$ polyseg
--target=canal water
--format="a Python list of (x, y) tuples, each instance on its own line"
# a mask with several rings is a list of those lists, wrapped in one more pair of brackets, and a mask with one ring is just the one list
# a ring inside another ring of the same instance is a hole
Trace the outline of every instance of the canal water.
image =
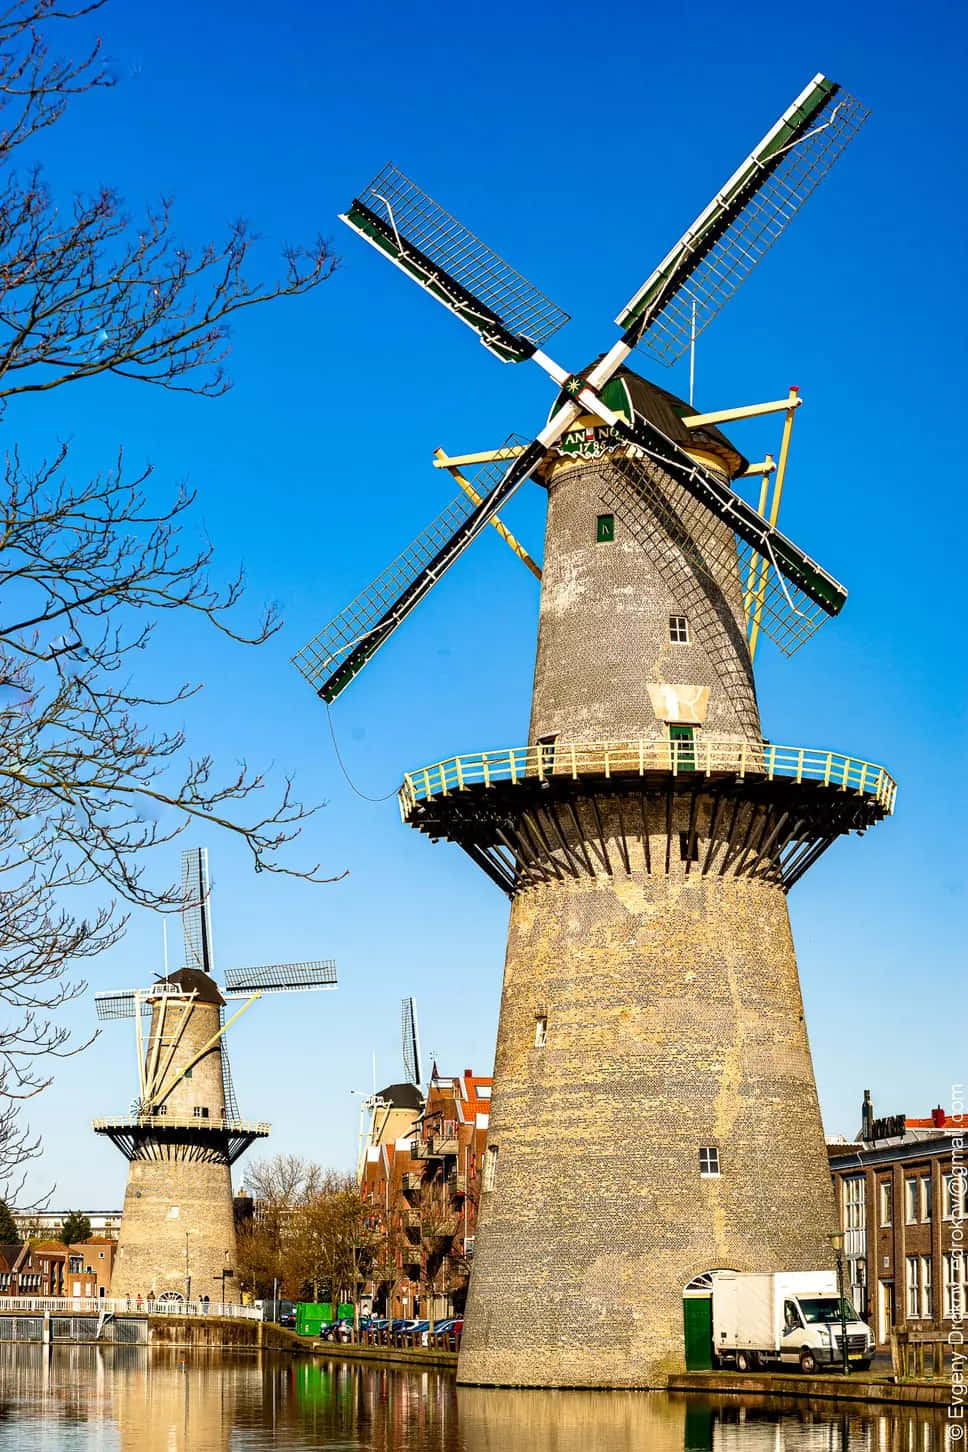
[(641, 1392), (533, 1392), (458, 1388), (448, 1373), (253, 1354), (182, 1353), (137, 1347), (43, 1346), (0, 1343), (0, 1448), (5, 1452), (311, 1452), (580, 1452), (905, 1452), (963, 1452), (944, 1410), (837, 1408), (822, 1402), (794, 1407), (728, 1398)]

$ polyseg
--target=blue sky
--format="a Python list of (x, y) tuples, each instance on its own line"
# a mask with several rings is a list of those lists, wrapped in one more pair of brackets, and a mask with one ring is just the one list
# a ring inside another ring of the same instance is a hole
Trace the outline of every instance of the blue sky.
[[(850, 588), (845, 612), (790, 662), (765, 646), (757, 662), (764, 730), (773, 741), (840, 749), (888, 765), (900, 782), (897, 816), (868, 835), (836, 843), (789, 898), (827, 1131), (855, 1134), (864, 1087), (882, 1112), (924, 1113), (968, 1077), (959, 907), (963, 666), (959, 386), (964, 376), (964, 201), (958, 185), (966, 21), (961, 6), (888, 4), (635, 6), (605, 14), (574, 3), (320, 7), (298, 0), (149, 7), (117, 0), (97, 17), (119, 84), (84, 100), (33, 148), (59, 196), (109, 182), (138, 210), (164, 193), (174, 196), (176, 231), (196, 245), (243, 212), (262, 235), (266, 272), (283, 243), (329, 233), (344, 263), (312, 296), (244, 315), (234, 330), (231, 394), (214, 403), (111, 382), (77, 386), (9, 409), (4, 428), (35, 455), (70, 437), (78, 471), (106, 465), (122, 442), (133, 465), (150, 459), (159, 498), (185, 478), (199, 490), (197, 525), (214, 539), (227, 574), (244, 559), (252, 604), (277, 599), (287, 620), (284, 634), (257, 653), (168, 622), (153, 661), (163, 681), (189, 671), (207, 686), (183, 711), (196, 747), (294, 772), (304, 798), (325, 800), (296, 857), (350, 877), (330, 888), (253, 873), (239, 845), (210, 835), (217, 963), (223, 966), (333, 955), (339, 963), (339, 992), (259, 1003), (230, 1040), (242, 1113), (274, 1121), (270, 1147), (349, 1167), (355, 1155), (359, 1090), (400, 1077), (399, 999), (417, 994), (424, 1044), (448, 1073), (492, 1064), (507, 914), (506, 899), (454, 846), (432, 844), (401, 826), (394, 798), (372, 803), (352, 791), (335, 760), (325, 711), (287, 658), (366, 584), (452, 497), (430, 454), (488, 447), (543, 420), (551, 395), (537, 368), (501, 366), (459, 325), (340, 225), (337, 211), (390, 158), (574, 316), (550, 351), (577, 368), (616, 337), (610, 319), (811, 75), (822, 69), (870, 106), (873, 117), (786, 235), (699, 344), (696, 403), (709, 409), (801, 391), (783, 527)], [(353, 782), (371, 798), (394, 792), (403, 771), (454, 753), (524, 743), (538, 599), (533, 580), (489, 531), (333, 709), (334, 727)], [(125, 1110), (136, 1090), (133, 1033), (118, 1024), (57, 1071), (56, 1083), (30, 1110), (48, 1148), (30, 1183), (60, 1204), (120, 1205), (126, 1164), (88, 1129), (91, 1115)], [(123, 945), (90, 965), (91, 990), (66, 1016), (83, 1036), (94, 1026), (92, 991), (146, 981), (162, 966), (159, 920), (139, 913)], [(543, 496), (529, 485), (508, 510), (508, 521), (540, 555)], [(751, 458), (778, 445), (778, 427), (768, 422), (732, 428)], [(642, 360), (642, 370), (684, 393), (688, 375)], [(172, 856), (154, 864), (159, 880), (178, 872)]]

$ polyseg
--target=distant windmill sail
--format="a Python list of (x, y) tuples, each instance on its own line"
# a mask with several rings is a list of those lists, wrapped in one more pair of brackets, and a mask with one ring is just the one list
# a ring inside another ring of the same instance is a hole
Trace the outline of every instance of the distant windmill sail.
[(182, 852), (182, 913), (186, 966), (212, 975), (214, 964), (210, 904), (210, 886), (207, 848), (193, 848)]
[(421, 1057), (416, 999), (412, 996), (402, 999), (402, 1037), (403, 1057), (406, 1079), (419, 1088), (421, 1084)]

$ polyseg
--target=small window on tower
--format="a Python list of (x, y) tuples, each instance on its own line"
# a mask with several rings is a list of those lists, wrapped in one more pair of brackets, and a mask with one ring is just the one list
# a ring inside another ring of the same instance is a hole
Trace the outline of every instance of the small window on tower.
[(699, 1155), (700, 1176), (705, 1178), (720, 1177), (719, 1151), (716, 1147), (700, 1147)]
[(557, 735), (551, 735), (540, 738), (538, 743), (540, 750), (540, 775), (550, 774), (554, 772), (555, 754)]
[(689, 644), (689, 630), (687, 617), (680, 615), (670, 615), (669, 620), (669, 638), (671, 643), (678, 644)]
[(539, 1048), (544, 1047), (546, 1043), (547, 1031), (547, 1015), (540, 1014), (535, 1017), (535, 1030), (534, 1047)]
[(599, 543), (614, 541), (615, 533), (614, 514), (604, 514), (597, 517), (597, 526), (596, 541)]
[(697, 862), (699, 858), (699, 846), (695, 833), (679, 832), (680, 859), (685, 862)]
[(192, 1068), (189, 1068), (184, 1071), (183, 1077), (186, 1079), (191, 1079), (193, 1071)]

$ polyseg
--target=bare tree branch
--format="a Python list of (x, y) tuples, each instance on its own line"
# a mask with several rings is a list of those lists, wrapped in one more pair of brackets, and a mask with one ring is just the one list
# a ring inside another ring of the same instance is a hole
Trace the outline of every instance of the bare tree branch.
[[(0, 467), (0, 1187), (40, 1151), (17, 1117), (22, 1104), (49, 1084), (54, 1060), (77, 1049), (56, 1015), (87, 986), (77, 976), (78, 965), (119, 941), (128, 919), (117, 903), (178, 911), (181, 889), (148, 878), (149, 848), (165, 845), (194, 825), (228, 830), (247, 844), (256, 870), (293, 871), (315, 882), (334, 881), (316, 866), (293, 869), (280, 856), (315, 809), (298, 802), (289, 777), (272, 794), (265, 775), (241, 762), (221, 771), (210, 753), (192, 749), (178, 721), (183, 703), (203, 686), (198, 679), (160, 689), (150, 660), (156, 634), (172, 616), (203, 621), (234, 642), (257, 647), (273, 637), (281, 622), (271, 606), (246, 628), (238, 620), (243, 574), (212, 583), (212, 545), (188, 543), (187, 531), (194, 494), (182, 488), (169, 504), (157, 504), (150, 469), (127, 471), (120, 448), (110, 468), (83, 483), (69, 477), (69, 447), (60, 442), (43, 461), (27, 464), (12, 439)], [(77, 59), (59, 60), (51, 49), (78, 20), (100, 10), (102, 1), (64, 7), (51, 0), (16, 0), (0, 12), (0, 409), (9, 428), (11, 399), (108, 374), (209, 396), (225, 391), (229, 321), (242, 308), (308, 292), (330, 276), (336, 264), (325, 242), (283, 247), (280, 276), (263, 282), (249, 275), (256, 240), (244, 222), (233, 222), (222, 242), (192, 247), (172, 235), (169, 199), (133, 222), (112, 188), (77, 193), (66, 205), (51, 195), (38, 165), (15, 169), (16, 150), (61, 120), (71, 99), (113, 80), (97, 41)]]

